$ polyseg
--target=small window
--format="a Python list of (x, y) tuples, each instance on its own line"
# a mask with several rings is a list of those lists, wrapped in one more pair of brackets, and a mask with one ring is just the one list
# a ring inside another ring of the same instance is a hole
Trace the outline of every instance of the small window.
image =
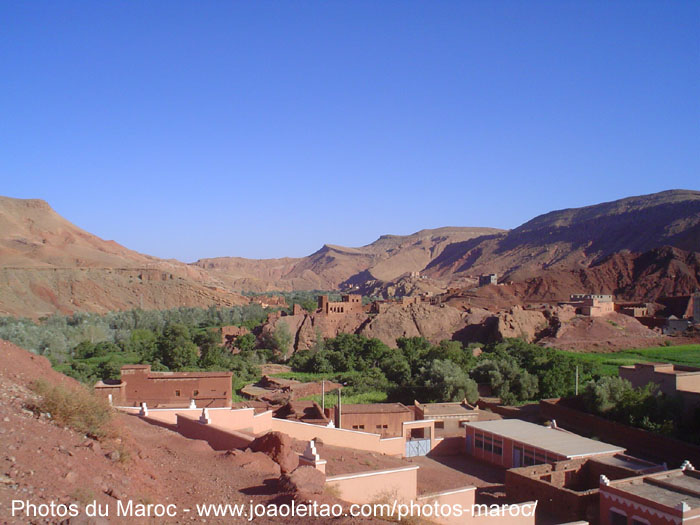
[(382, 427), (382, 425), (376, 425), (376, 429), (381, 429)]
[(359, 425), (359, 429), (363, 429), (366, 427), (363, 425)]
[(358, 428), (358, 425), (352, 425), (352, 429), (355, 430), (359, 429)]
[(436, 429), (444, 429), (444, 421), (435, 421), (435, 423), (434, 425)]
[(384, 429), (388, 429), (388, 425), (384, 424), (383, 427)]
[(198, 390), (194, 390), (193, 392), (193, 396), (197, 396), (199, 393), (199, 391)]
[(181, 395), (181, 394), (180, 390), (175, 390), (175, 395), (176, 397), (180, 397)]

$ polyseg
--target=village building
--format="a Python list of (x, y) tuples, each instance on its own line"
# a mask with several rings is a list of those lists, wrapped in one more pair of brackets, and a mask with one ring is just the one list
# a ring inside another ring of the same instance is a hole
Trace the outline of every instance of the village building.
[(348, 404), (336, 405), (334, 409), (334, 424), (338, 428), (361, 431), (378, 434), (384, 438), (402, 436), (404, 423), (415, 419), (413, 410), (400, 403), (377, 403), (373, 404)]
[(700, 294), (695, 294), (691, 295), (667, 296), (658, 297), (655, 301), (663, 307), (661, 310), (657, 311), (657, 315), (661, 317), (669, 318), (673, 316), (678, 319), (690, 319), (694, 317), (696, 300)]
[(479, 418), (479, 409), (469, 404), (464, 400), (460, 402), (428, 403), (421, 404), (417, 401), (414, 401), (415, 420), (434, 420), (435, 433), (437, 437), (462, 435), (464, 431), (463, 424), (468, 422), (475, 421)]
[(600, 294), (570, 294), (570, 302), (564, 304), (569, 304), (575, 308), (577, 314), (592, 317), (599, 317), (615, 312), (615, 305), (612, 295)]
[(479, 287), (490, 285), (498, 285), (498, 278), (496, 273), (492, 273), (490, 274), (484, 274), (479, 276)]
[(466, 433), (466, 448), (467, 454), (491, 463), (510, 468), (542, 464), (577, 458), (612, 455), (624, 453), (624, 449), (613, 445), (583, 437), (553, 426), (547, 427), (516, 419), (498, 420), (465, 423)]
[(318, 296), (318, 309), (320, 313), (325, 315), (342, 314), (360, 314), (365, 312), (362, 303), (362, 296), (359, 294), (349, 294), (347, 295), (341, 295), (341, 302), (330, 302), (328, 296)]
[(656, 384), (661, 392), (668, 396), (680, 396), (683, 400), (683, 405), (685, 412), (685, 417), (690, 420), (695, 419), (700, 413), (700, 368), (666, 363), (637, 363), (633, 365), (619, 366), (619, 376), (629, 381), (636, 388), (641, 388), (650, 383)]
[(628, 316), (637, 318), (649, 316), (649, 310), (648, 306), (644, 303), (624, 303), (616, 302), (614, 306), (615, 311)]
[(119, 406), (139, 406), (144, 403), (151, 408), (165, 407), (172, 408), (192, 406), (192, 401), (198, 407), (231, 407), (232, 372), (151, 372), (151, 365), (123, 365), (121, 369), (121, 377), (119, 381), (100, 381), (94, 386), (96, 394), (111, 400), (112, 404)]
[(646, 525), (693, 524), (700, 523), (700, 474), (687, 462), (679, 469), (612, 481), (603, 475), (600, 479), (600, 525)]
[(505, 486), (508, 499), (515, 502), (538, 501), (538, 512), (542, 512), (557, 519), (557, 522), (572, 522), (581, 520), (597, 523), (599, 515), (599, 481), (601, 474), (612, 480), (625, 478), (663, 471), (665, 467), (623, 454), (617, 454), (612, 456), (588, 457), (510, 469), (505, 472)]

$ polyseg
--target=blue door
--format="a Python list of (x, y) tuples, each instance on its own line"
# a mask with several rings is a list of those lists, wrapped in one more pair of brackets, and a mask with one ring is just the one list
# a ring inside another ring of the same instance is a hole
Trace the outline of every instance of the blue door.
[(421, 456), (427, 455), (430, 451), (430, 439), (410, 439), (406, 441), (406, 457), (410, 457)]
[(466, 437), (466, 453), (470, 455), (472, 454), (472, 437), (468, 435)]
[(520, 449), (514, 448), (513, 451), (513, 468), (517, 468), (522, 466), (521, 461)]

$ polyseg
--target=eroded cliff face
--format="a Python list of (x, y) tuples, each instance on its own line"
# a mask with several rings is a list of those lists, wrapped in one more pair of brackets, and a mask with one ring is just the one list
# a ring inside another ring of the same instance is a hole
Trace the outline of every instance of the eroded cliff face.
[(634, 318), (616, 313), (596, 318), (584, 317), (576, 314), (573, 307), (548, 305), (534, 308), (524, 308), (520, 306), (494, 311), (476, 307), (460, 309), (444, 305), (434, 305), (423, 303), (405, 305), (388, 303), (383, 305), (379, 314), (324, 315), (319, 313), (306, 313), (274, 318), (263, 327), (263, 335), (275, 333), (281, 323), (286, 324), (293, 339), (287, 358), (295, 351), (311, 349), (319, 338), (332, 338), (342, 333), (357, 334), (370, 338), (377, 338), (392, 348), (396, 348), (396, 339), (403, 337), (423, 337), (436, 345), (442, 340), (457, 340), (464, 343), (477, 342), (485, 343), (501, 341), (510, 338), (521, 338), (529, 342), (563, 349), (612, 348), (661, 344), (665, 338), (659, 333), (647, 328)]

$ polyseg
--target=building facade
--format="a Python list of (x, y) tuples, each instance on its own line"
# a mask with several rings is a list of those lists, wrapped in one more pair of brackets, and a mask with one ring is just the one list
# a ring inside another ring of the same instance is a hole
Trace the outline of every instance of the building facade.
[(416, 420), (435, 420), (435, 432), (438, 437), (459, 435), (463, 435), (463, 424), (469, 422), (476, 421), (479, 417), (479, 409), (468, 404), (466, 400), (462, 402), (432, 403), (422, 404), (414, 400), (414, 410)]
[(600, 525), (644, 525), (695, 524), (700, 523), (700, 474), (690, 465), (686, 463), (682, 468), (663, 472), (613, 481), (601, 475), (600, 482)]
[(150, 408), (165, 407), (188, 407), (193, 400), (197, 407), (231, 407), (232, 372), (151, 372), (151, 365), (126, 365), (121, 368), (121, 379), (117, 382), (98, 382), (95, 386), (96, 393), (106, 398), (111, 398), (112, 404), (120, 406), (138, 406), (145, 402)]
[(546, 427), (516, 419), (499, 420), (465, 423), (466, 435), (466, 453), (482, 460), (507, 468), (513, 468), (550, 463), (576, 458), (606, 456), (624, 453), (624, 448), (593, 440), (553, 427)]
[(362, 303), (362, 296), (358, 294), (350, 294), (341, 296), (341, 302), (330, 302), (328, 296), (318, 296), (318, 308), (322, 314), (326, 315), (341, 314), (352, 314), (363, 313), (364, 309)]
[(334, 409), (334, 424), (338, 428), (361, 431), (378, 434), (383, 438), (402, 436), (404, 423), (415, 419), (413, 410), (400, 403), (377, 403), (375, 404), (344, 404), (340, 406), (336, 405)]

